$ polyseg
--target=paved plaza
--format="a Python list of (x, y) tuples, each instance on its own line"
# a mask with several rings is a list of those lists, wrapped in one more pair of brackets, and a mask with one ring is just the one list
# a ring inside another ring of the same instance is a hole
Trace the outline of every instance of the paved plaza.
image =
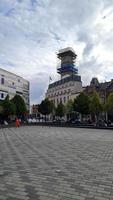
[(113, 130), (79, 129), (81, 128), (66, 128), (48, 127), (30, 126), (28, 127), (10, 128), (0, 129), (0, 200), (113, 200)]

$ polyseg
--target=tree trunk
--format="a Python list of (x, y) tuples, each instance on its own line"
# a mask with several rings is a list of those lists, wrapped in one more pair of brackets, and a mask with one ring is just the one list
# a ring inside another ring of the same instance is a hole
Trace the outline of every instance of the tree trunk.
[(80, 118), (81, 123), (83, 119), (82, 117), (82, 114), (81, 113), (79, 114)]
[(106, 121), (108, 121), (108, 113), (106, 111), (105, 116)]

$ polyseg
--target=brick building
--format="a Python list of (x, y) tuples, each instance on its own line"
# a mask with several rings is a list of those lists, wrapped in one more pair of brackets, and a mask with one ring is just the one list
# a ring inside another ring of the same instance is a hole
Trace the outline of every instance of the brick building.
[(90, 81), (90, 85), (85, 88), (85, 92), (88, 94), (91, 94), (94, 90), (98, 93), (100, 98), (103, 103), (105, 103), (108, 96), (112, 91), (113, 93), (113, 79), (110, 81), (102, 83), (99, 83), (98, 79), (96, 78), (92, 78), (91, 83)]

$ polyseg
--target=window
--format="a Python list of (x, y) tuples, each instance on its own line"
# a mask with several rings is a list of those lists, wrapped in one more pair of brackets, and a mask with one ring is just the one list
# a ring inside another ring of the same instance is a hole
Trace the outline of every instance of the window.
[(14, 85), (14, 82), (12, 82), (12, 85)]
[(1, 98), (4, 98), (4, 93), (1, 93)]
[(4, 84), (4, 77), (2, 77), (1, 80), (1, 84)]
[(60, 103), (62, 103), (62, 98), (60, 98)]
[(64, 104), (66, 101), (66, 97), (64, 97)]
[(20, 79), (18, 79), (18, 82), (20, 82)]

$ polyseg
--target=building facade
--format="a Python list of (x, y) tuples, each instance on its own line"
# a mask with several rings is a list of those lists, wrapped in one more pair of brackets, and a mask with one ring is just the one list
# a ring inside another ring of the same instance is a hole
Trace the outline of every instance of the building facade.
[(72, 48), (68, 47), (69, 48), (62, 49), (58, 52), (57, 56), (60, 62), (60, 64), (57, 68), (57, 73), (59, 73), (61, 77), (60, 80), (57, 81), (53, 83), (49, 84), (46, 94), (46, 98), (54, 102), (55, 106), (56, 106), (61, 102), (65, 105), (69, 100), (73, 100), (83, 89), (82, 88), (81, 76), (78, 75), (78, 71), (75, 65), (75, 61), (77, 56)]
[(102, 103), (105, 103), (108, 96), (112, 91), (113, 93), (113, 79), (110, 81), (102, 83), (99, 83), (98, 79), (95, 77), (94, 79), (93, 77), (90, 83), (90, 85), (85, 88), (85, 92), (89, 95), (94, 91), (96, 91), (98, 93)]
[(0, 68), (0, 100), (4, 100), (7, 95), (9, 95), (9, 98), (12, 99), (16, 94), (21, 96), (24, 100), (27, 108), (29, 111), (29, 82), (23, 78), (17, 75)]

